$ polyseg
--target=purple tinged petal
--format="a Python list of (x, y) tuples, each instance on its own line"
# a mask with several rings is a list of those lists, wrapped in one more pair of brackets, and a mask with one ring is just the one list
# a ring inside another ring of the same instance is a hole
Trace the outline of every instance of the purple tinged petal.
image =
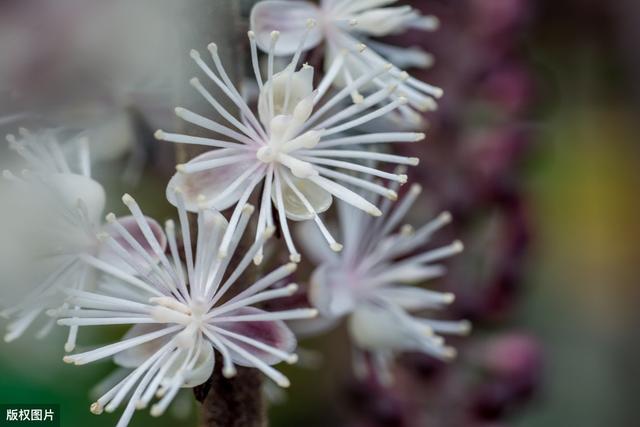
[[(313, 19), (320, 21), (320, 9), (312, 3), (304, 1), (285, 1), (275, 0), (260, 2), (253, 7), (251, 15), (251, 29), (255, 32), (258, 45), (263, 51), (268, 51), (271, 41), (271, 31), (280, 31), (280, 36), (275, 51), (275, 55), (292, 55), (297, 49), (304, 34), (308, 31), (307, 24), (308, 19)], [(320, 26), (316, 26), (310, 33), (302, 50), (309, 50), (321, 43), (324, 37)]]
[[(260, 322), (238, 322), (216, 323), (216, 326), (227, 331), (253, 339), (284, 352), (290, 353), (295, 350), (297, 343), (296, 339), (293, 333), (283, 321), (262, 321)], [(240, 346), (266, 363), (272, 365), (279, 363), (282, 359), (241, 341), (225, 335), (225, 338)], [(229, 316), (265, 313), (265, 311), (251, 307), (247, 307), (228, 313)], [(252, 367), (255, 365), (236, 353), (232, 351), (232, 356), (235, 363), (242, 366)]]

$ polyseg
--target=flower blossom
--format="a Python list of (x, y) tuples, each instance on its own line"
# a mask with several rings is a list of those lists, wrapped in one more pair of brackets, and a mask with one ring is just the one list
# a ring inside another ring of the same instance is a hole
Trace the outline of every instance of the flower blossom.
[[(307, 1), (266, 0), (253, 7), (251, 15), (251, 28), (255, 31), (258, 44), (265, 52), (270, 46), (270, 31), (281, 29), (281, 42), (276, 49), (276, 55), (290, 55), (294, 53), (301, 37), (305, 34), (305, 20), (310, 18), (320, 22), (305, 39), (303, 50), (315, 48), (324, 42), (325, 52), (325, 65), (327, 69), (344, 50), (350, 53), (334, 84), (346, 86), (372, 68), (391, 62), (394, 66), (387, 75), (376, 77), (369, 86), (362, 88), (368, 91), (376, 87), (381, 89), (393, 82), (398, 82), (401, 88), (391, 97), (406, 96), (410, 104), (400, 107), (400, 122), (417, 128), (423, 124), (422, 117), (418, 112), (436, 109), (435, 99), (440, 98), (443, 93), (441, 89), (428, 84), (411, 76), (400, 69), (411, 67), (427, 68), (434, 62), (432, 56), (418, 47), (400, 47), (372, 39), (402, 33), (410, 29), (432, 31), (438, 29), (439, 21), (435, 16), (424, 16), (410, 6), (385, 7), (397, 2), (397, 0), (322, 0), (317, 4)], [(355, 102), (361, 102), (363, 98), (358, 89), (352, 89), (352, 96)]]
[[(371, 365), (382, 380), (389, 380), (389, 363), (397, 352), (422, 352), (440, 359), (449, 359), (455, 356), (455, 349), (445, 345), (441, 334), (466, 334), (470, 328), (469, 322), (437, 320), (418, 316), (412, 313), (441, 309), (455, 300), (453, 294), (437, 292), (407, 285), (419, 283), (441, 276), (445, 272), (444, 267), (435, 263), (460, 252), (463, 248), (460, 242), (432, 250), (421, 250), (431, 239), (434, 233), (451, 221), (450, 213), (444, 213), (415, 231), (409, 224), (399, 227), (421, 191), (420, 185), (414, 185), (394, 210), (389, 202), (384, 204), (382, 218), (370, 218), (341, 203), (339, 211), (340, 229), (346, 247), (340, 255), (322, 249), (313, 230), (302, 227), (306, 252), (317, 266), (310, 279), (309, 300), (321, 315), (314, 324), (301, 325), (300, 333), (314, 333), (331, 327), (344, 318), (348, 318), (348, 325), (354, 348), (354, 367), (357, 374), (364, 375)], [(368, 364), (366, 354), (372, 355)]]
[[(114, 259), (114, 254), (95, 237), (98, 232), (110, 230), (113, 225), (104, 225), (101, 220), (105, 204), (105, 192), (102, 186), (91, 178), (91, 167), (87, 140), (82, 139), (61, 145), (51, 131), (34, 134), (22, 129), (20, 140), (11, 134), (7, 137), (11, 149), (24, 159), (30, 169), (19, 176), (4, 170), (3, 175), (9, 186), (9, 192), (13, 195), (12, 202), (7, 203), (8, 219), (3, 226), (12, 236), (14, 251), (21, 251), (22, 270), (13, 277), (8, 289), (3, 289), (2, 302), (6, 307), (0, 314), (10, 319), (4, 339), (9, 342), (18, 338), (45, 312), (66, 306), (64, 289), (84, 290), (94, 287), (98, 278), (93, 268), (82, 261), (86, 256), (94, 256), (104, 260)], [(141, 234), (136, 223), (129, 217), (120, 220), (117, 224), (137, 235)], [(65, 346), (66, 352), (75, 349), (78, 327), (71, 327)], [(51, 319), (36, 335), (44, 337), (55, 324), (55, 319)], [(67, 146), (72, 146), (78, 158), (72, 162), (65, 153)], [(147, 219), (148, 225), (157, 235), (161, 228), (154, 221)]]
[[(271, 366), (282, 361), (295, 364), (297, 357), (292, 353), (296, 345), (296, 339), (283, 320), (312, 318), (318, 313), (316, 309), (297, 309), (269, 313), (253, 306), (258, 303), (292, 295), (298, 289), (295, 284), (273, 289), (268, 289), (291, 274), (297, 266), (292, 263), (281, 266), (232, 296), (228, 292), (239, 286), (238, 281), (259, 249), (274, 232), (273, 228), (267, 229), (244, 255), (235, 268), (227, 273), (228, 267), (254, 209), (251, 205), (244, 205), (238, 224), (231, 237), (228, 257), (219, 257), (219, 247), (229, 226), (227, 220), (216, 211), (209, 209), (199, 210), (197, 237), (192, 240), (183, 193), (175, 192), (184, 249), (180, 252), (174, 221), (167, 221), (165, 228), (170, 253), (166, 255), (158, 239), (147, 225), (139, 206), (131, 196), (125, 195), (123, 199), (142, 231), (145, 241), (159, 259), (157, 264), (126, 229), (119, 227), (113, 214), (108, 215), (110, 222), (116, 225), (111, 234), (104, 234), (100, 237), (138, 276), (131, 274), (128, 270), (94, 257), (87, 257), (87, 264), (128, 285), (124, 287), (106, 287), (97, 292), (68, 290), (70, 304), (80, 308), (58, 311), (60, 325), (74, 326), (134, 324), (121, 341), (82, 353), (66, 356), (65, 362), (82, 365), (112, 356), (121, 367), (132, 368), (130, 373), (97, 400), (91, 407), (92, 413), (112, 412), (128, 397), (128, 402), (117, 427), (126, 426), (135, 410), (145, 408), (156, 397), (160, 398), (151, 408), (151, 414), (156, 417), (163, 413), (181, 388), (198, 386), (210, 377), (215, 363), (214, 350), (221, 354), (223, 376), (232, 377), (236, 372), (236, 365), (256, 368), (282, 387), (289, 386), (289, 380)], [(129, 243), (139, 256), (131, 258), (122, 245), (123, 241)]]
[[(256, 188), (261, 189), (257, 236), (273, 225), (272, 206), (276, 209), (281, 230), (293, 261), (298, 262), (300, 257), (292, 238), (287, 221), (314, 220), (332, 249), (339, 252), (342, 247), (330, 234), (318, 215), (331, 207), (334, 196), (374, 216), (381, 214), (376, 206), (342, 183), (365, 189), (394, 200), (398, 195), (383, 186), (355, 176), (353, 172), (402, 183), (407, 181), (406, 175), (390, 173), (361, 163), (374, 161), (406, 165), (418, 165), (418, 159), (382, 153), (378, 150), (359, 148), (361, 144), (379, 145), (385, 143), (418, 141), (424, 139), (423, 133), (396, 132), (343, 135), (348, 131), (388, 113), (406, 104), (407, 100), (403, 97), (384, 103), (397, 87), (393, 83), (366, 97), (361, 103), (340, 109), (340, 104), (351, 92), (369, 84), (390, 71), (390, 64), (375, 66), (320, 105), (332, 84), (345, 65), (346, 54), (338, 55), (315, 90), (313, 86), (314, 69), (307, 65), (295, 71), (306, 39), (316, 24), (311, 20), (292, 60), (283, 71), (274, 74), (274, 54), (279, 38), (279, 32), (272, 32), (268, 61), (267, 81), (263, 82), (259, 66), (255, 35), (249, 32), (255, 77), (260, 91), (256, 116), (230, 80), (222, 64), (215, 43), (208, 46), (218, 74), (210, 68), (197, 51), (192, 51), (191, 56), (202, 70), (241, 112), (241, 119), (234, 117), (211, 94), (197, 78), (192, 79), (191, 83), (232, 128), (183, 108), (176, 108), (177, 115), (192, 124), (227, 137), (223, 140), (157, 131), (157, 139), (176, 143), (201, 145), (216, 148), (177, 167), (178, 171), (167, 187), (167, 198), (176, 205), (175, 187), (184, 191), (186, 209), (196, 212), (201, 204), (221, 211), (235, 206), (229, 226), (220, 246), (221, 256), (225, 255), (243, 208)], [(259, 264), (263, 253), (259, 250), (255, 261)]]

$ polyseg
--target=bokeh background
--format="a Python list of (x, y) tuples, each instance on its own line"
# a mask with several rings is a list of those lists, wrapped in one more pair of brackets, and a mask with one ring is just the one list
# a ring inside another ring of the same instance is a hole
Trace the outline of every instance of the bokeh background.
[[(491, 255), (508, 271), (518, 270), (508, 288), (507, 305), (489, 314), (470, 303), (457, 306), (461, 312), (480, 319), (480, 328), (449, 372), (478, 358), (498, 339), (515, 340), (515, 352), (496, 357), (516, 358), (527, 349), (526, 396), (504, 411), (499, 405), (510, 399), (501, 395), (487, 403), (484, 398), (504, 389), (462, 386), (448, 406), (436, 408), (450, 414), (475, 408), (479, 426), (640, 426), (636, 404), (640, 389), (639, 309), (640, 242), (640, 54), (640, 3), (636, 0), (597, 1), (593, 0), (419, 0), (412, 4), (441, 16), (443, 32), (410, 39), (433, 50), (438, 61), (428, 77), (454, 95), (433, 118), (432, 144), (445, 169), (421, 177), (432, 184), (434, 203), (463, 211), (466, 204), (483, 206), (483, 212), (500, 203), (517, 201), (517, 227), (498, 218), (493, 230), (509, 242), (515, 232), (518, 241)], [(155, 193), (165, 185), (167, 154), (151, 142), (150, 131), (168, 119), (171, 107), (186, 98), (182, 91), (191, 72), (187, 54), (191, 40), (216, 39), (242, 27), (203, 19), (202, 7), (243, 13), (239, 3), (220, 0), (187, 0), (178, 6), (166, 1), (98, 2), (13, 0), (0, 3), (0, 85), (2, 129), (9, 132), (22, 122), (89, 129), (93, 141), (118, 141), (117, 147), (99, 152), (98, 176), (109, 190), (116, 212), (118, 195), (127, 190), (138, 198), (148, 213), (162, 219), (172, 212)], [(62, 364), (62, 330), (37, 343), (28, 336), (11, 345), (0, 343), (0, 403), (61, 403), (64, 426), (114, 426), (117, 415), (90, 415), (88, 391), (113, 369), (109, 363), (79, 368)], [(270, 417), (273, 426), (384, 425), (360, 420), (352, 405), (356, 392), (348, 383), (349, 360), (345, 352), (326, 351), (346, 346), (344, 331), (339, 330), (329, 336), (304, 342), (306, 364), (324, 363), (331, 374), (318, 374), (313, 368), (286, 368), (294, 385), (271, 406)], [(197, 407), (187, 392), (168, 416), (154, 420), (140, 411), (131, 426), (196, 426)], [(503, 168), (491, 179), (491, 193), (484, 188), (473, 192), (454, 181), (496, 161)], [(451, 393), (432, 381), (433, 370), (444, 369), (409, 360), (405, 377), (423, 376), (431, 389), (424, 399)], [(448, 151), (439, 144), (482, 144), (485, 149)], [(393, 408), (382, 407), (377, 415), (387, 425), (394, 426)], [(477, 241), (479, 253), (486, 255), (496, 240)], [(109, 336), (81, 337), (87, 344), (104, 341)], [(426, 216), (433, 208), (428, 201), (416, 217)], [(12, 161), (3, 147), (0, 164)], [(487, 81), (499, 87), (487, 96)], [(501, 115), (495, 118), (495, 103), (501, 105)], [(430, 425), (459, 425), (435, 420)], [(454, 72), (472, 74), (455, 79)], [(473, 285), (475, 276), (461, 280)]]

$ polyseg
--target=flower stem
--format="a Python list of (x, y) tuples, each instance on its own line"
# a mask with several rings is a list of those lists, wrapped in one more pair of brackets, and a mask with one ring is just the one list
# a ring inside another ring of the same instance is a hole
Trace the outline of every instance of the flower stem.
[(234, 378), (228, 379), (223, 376), (221, 372), (222, 360), (218, 357), (216, 361), (216, 368), (210, 379), (202, 385), (195, 388), (194, 392), (197, 400), (201, 402), (201, 427), (264, 427), (268, 425), (267, 416), (267, 406), (262, 394), (262, 387), (263, 377), (257, 369), (238, 367), (237, 374)]

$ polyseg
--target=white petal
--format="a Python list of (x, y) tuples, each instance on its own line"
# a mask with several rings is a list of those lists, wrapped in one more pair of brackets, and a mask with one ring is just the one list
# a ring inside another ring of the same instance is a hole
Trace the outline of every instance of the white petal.
[[(274, 75), (272, 79), (266, 82), (259, 96), (258, 107), (259, 115), (262, 122), (266, 127), (272, 124), (267, 122), (271, 116), (269, 115), (270, 103), (268, 94), (273, 86), (273, 91), (275, 116), (282, 115), (292, 115), (297, 105), (306, 98), (313, 96), (313, 83), (314, 71), (313, 67), (307, 66), (303, 66), (299, 71), (291, 72), (289, 68)], [(284, 109), (287, 95), (287, 86), (289, 86), (289, 101), (286, 110)]]
[[(159, 259), (144, 236), (142, 231), (133, 216), (118, 218), (117, 222), (125, 228), (131, 235), (145, 250), (152, 259), (157, 263)], [(116, 231), (115, 225), (107, 224), (102, 230), (107, 233), (115, 239), (129, 254), (133, 261), (141, 265), (147, 265), (147, 261)], [(99, 258), (102, 260), (120, 268), (132, 274), (135, 273), (126, 262), (109, 247), (105, 246), (100, 251)], [(167, 239), (161, 226), (153, 219), (145, 217), (148, 224), (159, 243), (163, 252), (167, 249)]]
[[(294, 184), (312, 206), (316, 213), (320, 214), (328, 210), (332, 204), (332, 198), (331, 194), (319, 186), (308, 180), (294, 177), (290, 177)], [(289, 186), (285, 186), (282, 192), (284, 200), (285, 211), (288, 219), (295, 221), (302, 221), (311, 219), (314, 215), (308, 211), (294, 192)], [(272, 199), (274, 204), (276, 204), (275, 196), (276, 192), (274, 188)]]
[[(258, 45), (263, 51), (268, 51), (271, 41), (271, 33), (278, 30), (280, 34), (275, 51), (275, 55), (291, 55), (295, 53), (306, 31), (308, 31), (307, 22), (310, 18), (319, 21), (319, 15), (320, 11), (317, 6), (310, 2), (302, 1), (262, 1), (254, 6), (251, 13), (251, 29), (255, 32)], [(323, 37), (320, 25), (311, 30), (302, 50), (312, 49), (322, 41)]]
[[(139, 366), (146, 360), (163, 346), (172, 337), (166, 336), (160, 339), (153, 340), (144, 344), (133, 347), (117, 354), (113, 358), (115, 363), (120, 366), (126, 368), (135, 368)], [(120, 340), (121, 341), (147, 334), (164, 329), (167, 325), (145, 324), (134, 325)]]
[(204, 383), (209, 379), (213, 371), (215, 364), (215, 355), (212, 346), (204, 339), (201, 344), (201, 352), (194, 368), (188, 372), (185, 378), (185, 381), (182, 387), (185, 388), (190, 388)]
[(370, 35), (378, 37), (401, 32), (407, 29), (407, 25), (417, 17), (416, 12), (407, 7), (389, 7), (381, 8), (371, 9), (357, 15), (354, 18), (357, 22), (356, 30)]
[(327, 332), (337, 326), (341, 319), (339, 318), (332, 318), (319, 316), (313, 319), (298, 320), (286, 322), (295, 334), (300, 338), (316, 336)]
[(106, 199), (105, 191), (99, 183), (92, 179), (81, 175), (71, 174), (55, 174), (46, 178), (47, 184), (51, 185), (60, 197), (62, 202), (74, 210), (79, 200), (83, 202), (87, 208), (90, 219), (95, 223), (100, 223), (105, 205)]
[(362, 304), (354, 311), (349, 320), (349, 330), (357, 345), (361, 348), (367, 350), (394, 350), (399, 351), (406, 350), (410, 350), (418, 348), (418, 341), (416, 340), (415, 331), (411, 329), (399, 318), (398, 314), (386, 308), (370, 304)]
[(353, 291), (358, 285), (357, 280), (347, 272), (338, 268), (338, 270), (335, 265), (327, 264), (316, 269), (313, 273), (310, 280), (309, 299), (313, 306), (319, 310), (321, 316), (329, 318), (339, 318), (351, 312), (356, 307), (356, 296)]
[[(193, 212), (197, 212), (201, 207), (200, 196), (203, 196), (207, 207), (211, 207), (221, 211), (233, 206), (239, 199), (242, 193), (245, 189), (241, 184), (235, 190), (222, 199), (216, 200), (218, 196), (247, 169), (247, 164), (243, 162), (238, 162), (230, 165), (218, 167), (210, 170), (188, 174), (181, 173), (177, 173), (173, 176), (168, 185), (166, 194), (168, 201), (175, 206), (177, 203), (174, 189), (179, 188), (183, 193), (185, 200), (186, 209)], [(209, 159), (215, 155), (216, 150), (212, 150), (193, 159), (188, 163), (204, 161)]]

